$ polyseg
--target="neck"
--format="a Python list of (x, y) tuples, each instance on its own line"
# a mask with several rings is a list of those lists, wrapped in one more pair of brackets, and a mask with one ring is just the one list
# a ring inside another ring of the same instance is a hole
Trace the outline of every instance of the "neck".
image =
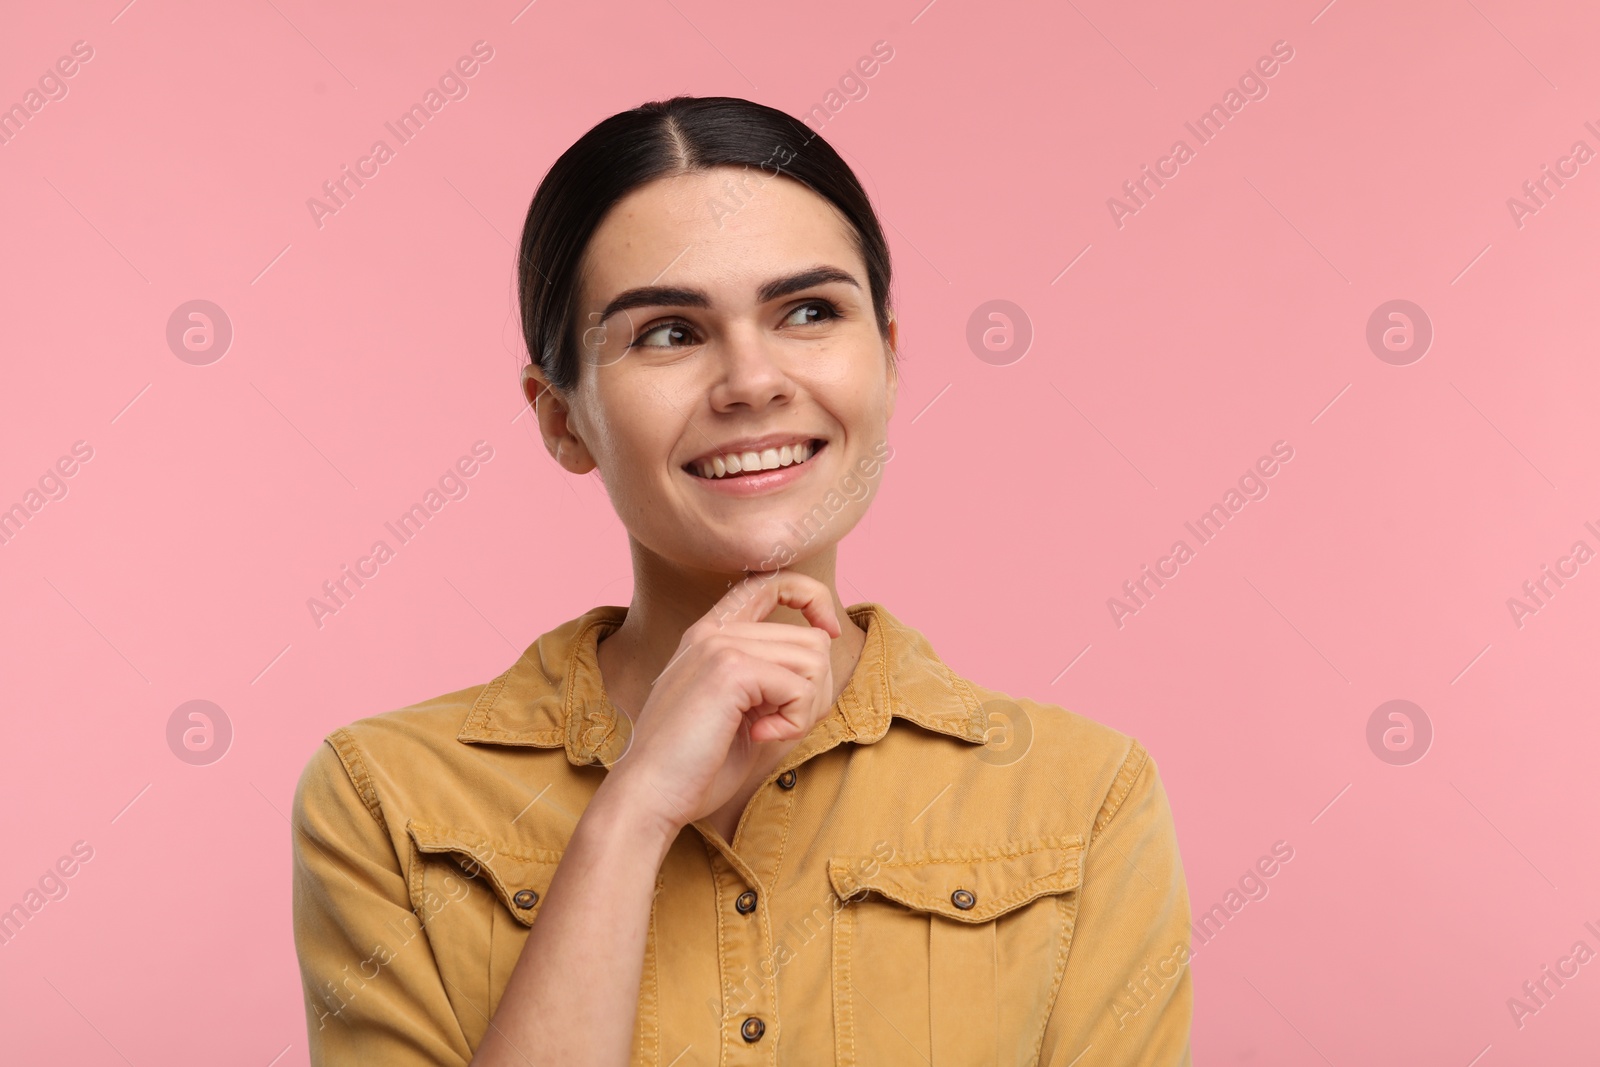
[[(599, 644), (597, 656), (609, 700), (632, 717), (638, 715), (655, 679), (675, 655), (685, 630), (705, 615), (745, 574), (687, 569), (660, 557), (630, 537), (635, 589), (623, 624)], [(836, 589), (836, 546), (829, 546), (825, 551), (785, 569), (813, 577), (829, 590), (842, 634), (832, 642), (834, 685), (833, 699), (837, 699), (853, 671), (864, 643), (864, 633), (849, 617)], [(800, 611), (780, 605), (764, 621), (809, 625)]]

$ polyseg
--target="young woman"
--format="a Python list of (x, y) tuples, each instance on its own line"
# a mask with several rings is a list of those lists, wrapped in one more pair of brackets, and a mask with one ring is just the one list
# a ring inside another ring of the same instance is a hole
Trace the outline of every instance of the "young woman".
[(294, 799), (294, 921), (314, 1064), (457, 1065), (1187, 1065), (1192, 1001), (1187, 894), (1170, 809), (1154, 762), (1136, 740), (1063, 709), (988, 690), (952, 673), (924, 637), (873, 602), (844, 606), (835, 587), (836, 544), (861, 520), (882, 475), (897, 386), (889, 250), (866, 194), (840, 156), (799, 120), (742, 99), (681, 97), (616, 114), (585, 134), (550, 168), (527, 213), (518, 266), (524, 333), (533, 358), (522, 380), (548, 452), (569, 473), (598, 471), (630, 541), (635, 587), (629, 607), (599, 606), (543, 635), (494, 680), (333, 731), (306, 766)]

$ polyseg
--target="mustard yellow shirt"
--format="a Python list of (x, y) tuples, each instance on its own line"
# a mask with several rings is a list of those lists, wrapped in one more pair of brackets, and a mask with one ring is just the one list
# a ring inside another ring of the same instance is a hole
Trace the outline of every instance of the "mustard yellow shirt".
[[(633, 1045), (633, 1065), (1003, 1065), (1188, 1067), (1192, 1006), (1188, 897), (1171, 811), (1154, 761), (1135, 739), (1074, 713), (980, 687), (952, 673), (923, 636), (874, 603), (847, 609), (867, 636), (860, 661), (832, 710), (782, 761), (749, 802), (730, 843), (704, 820), (683, 828), (660, 868), (650, 920)], [(542, 636), (494, 680), (336, 729), (309, 760), (294, 796), (293, 819), (293, 927), (305, 992), (312, 1064), (466, 1065), (483, 1037), (576, 823), (611, 764), (625, 753), (632, 724), (606, 700), (595, 645), (619, 625), (627, 609), (602, 605)]]

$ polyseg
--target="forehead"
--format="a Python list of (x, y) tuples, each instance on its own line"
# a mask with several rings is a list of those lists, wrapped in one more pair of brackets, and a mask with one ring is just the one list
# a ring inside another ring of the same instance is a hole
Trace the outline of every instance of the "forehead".
[(603, 305), (611, 296), (628, 288), (657, 284), (691, 285), (728, 298), (752, 299), (756, 285), (771, 278), (822, 263), (836, 264), (865, 279), (865, 271), (850, 223), (831, 203), (798, 181), (755, 168), (718, 167), (660, 178), (634, 190), (615, 205), (592, 236), (585, 253), (581, 301), (586, 307)]

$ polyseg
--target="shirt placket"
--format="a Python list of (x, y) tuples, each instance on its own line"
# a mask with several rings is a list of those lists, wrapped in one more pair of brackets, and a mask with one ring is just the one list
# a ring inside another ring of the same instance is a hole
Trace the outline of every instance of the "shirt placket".
[(797, 771), (790, 770), (762, 787), (753, 797), (735, 834), (736, 850), (706, 823), (697, 823), (708, 851), (718, 920), (719, 966), (722, 980), (723, 1002), (719, 1063), (724, 1067), (775, 1063), (780, 1021), (776, 979), (780, 961), (776, 960), (770, 889), (776, 884), (787, 829), (793, 809)]

